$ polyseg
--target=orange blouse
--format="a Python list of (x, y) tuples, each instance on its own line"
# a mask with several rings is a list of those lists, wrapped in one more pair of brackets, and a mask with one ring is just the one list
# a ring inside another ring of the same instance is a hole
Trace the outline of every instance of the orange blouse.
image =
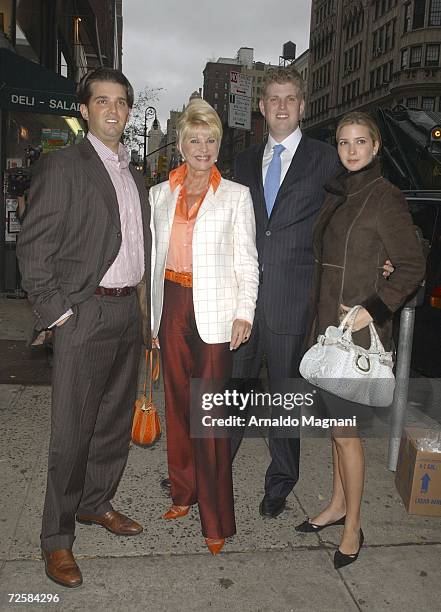
[(179, 272), (192, 272), (192, 240), (194, 227), (198, 212), (210, 185), (215, 193), (221, 183), (221, 176), (216, 166), (212, 166), (208, 185), (205, 191), (189, 210), (186, 201), (186, 190), (183, 185), (187, 172), (187, 164), (185, 163), (170, 172), (169, 177), (169, 182), (172, 193), (179, 185), (181, 188), (178, 197), (170, 238), (169, 248), (166, 263), (166, 268)]

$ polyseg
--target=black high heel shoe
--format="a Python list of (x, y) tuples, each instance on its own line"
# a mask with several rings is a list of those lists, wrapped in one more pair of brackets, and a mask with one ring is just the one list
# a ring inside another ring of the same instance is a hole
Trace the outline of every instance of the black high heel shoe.
[(302, 533), (317, 533), (324, 529), (328, 527), (334, 526), (345, 525), (346, 514), (344, 516), (336, 521), (323, 525), (317, 525), (307, 520), (300, 524), (295, 527), (295, 531)]
[(362, 529), (360, 529), (359, 547), (357, 553), (349, 555), (342, 553), (339, 549), (335, 552), (334, 559), (334, 568), (339, 569), (355, 562), (358, 558), (359, 554), (364, 542), (364, 535)]

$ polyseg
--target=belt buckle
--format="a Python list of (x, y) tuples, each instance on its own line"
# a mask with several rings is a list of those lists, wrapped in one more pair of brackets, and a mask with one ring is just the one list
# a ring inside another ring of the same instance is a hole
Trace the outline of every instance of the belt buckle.
[(116, 288), (115, 291), (115, 295), (119, 297), (121, 296), (123, 292), (123, 288)]

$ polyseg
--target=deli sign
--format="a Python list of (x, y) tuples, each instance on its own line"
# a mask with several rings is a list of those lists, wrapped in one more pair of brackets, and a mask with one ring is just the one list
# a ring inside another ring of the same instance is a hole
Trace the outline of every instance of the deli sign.
[(28, 90), (19, 90), (14, 88), (6, 87), (0, 92), (1, 100), (1, 105), (3, 109), (8, 110), (39, 113), (44, 114), (53, 114), (65, 116), (80, 116), (79, 103), (75, 95), (66, 93), (53, 93), (45, 91), (39, 92)]

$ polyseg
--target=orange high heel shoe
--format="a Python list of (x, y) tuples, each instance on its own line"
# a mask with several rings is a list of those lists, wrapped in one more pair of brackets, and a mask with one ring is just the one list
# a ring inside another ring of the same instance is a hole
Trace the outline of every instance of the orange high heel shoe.
[(190, 506), (180, 506), (172, 505), (168, 511), (162, 516), (162, 518), (167, 520), (174, 519), (186, 516), (190, 510)]
[(225, 539), (217, 539), (205, 538), (205, 542), (212, 555), (217, 555), (222, 549), (225, 543)]

